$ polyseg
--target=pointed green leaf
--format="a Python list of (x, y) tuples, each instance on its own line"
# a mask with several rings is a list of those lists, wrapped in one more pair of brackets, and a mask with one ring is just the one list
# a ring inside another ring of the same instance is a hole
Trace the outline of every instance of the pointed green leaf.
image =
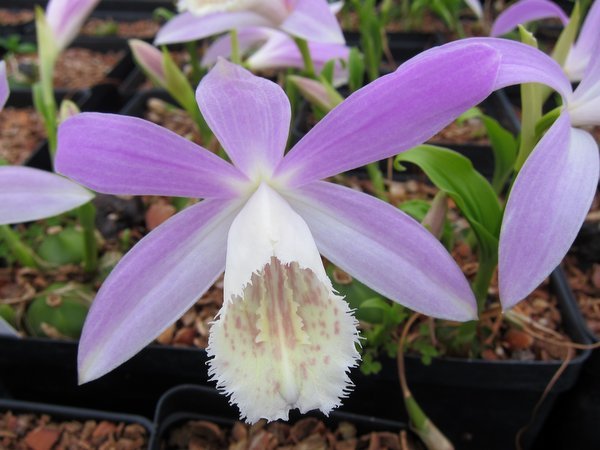
[(498, 239), (502, 215), (501, 205), (492, 187), (483, 176), (474, 169), (470, 160), (454, 151), (440, 147), (429, 145), (421, 145), (396, 156), (394, 164), (397, 170), (403, 170), (402, 162), (410, 162), (420, 167), (426, 174), (434, 185), (448, 194), (454, 201), (469, 223), (478, 240), (481, 252), (487, 256), (497, 255)]

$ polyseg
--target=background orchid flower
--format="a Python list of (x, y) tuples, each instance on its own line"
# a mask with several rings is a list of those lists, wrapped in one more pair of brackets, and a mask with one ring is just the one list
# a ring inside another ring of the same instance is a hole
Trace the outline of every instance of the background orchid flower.
[(46, 9), (46, 19), (55, 39), (55, 44), (59, 53), (71, 43), (78, 33), (84, 22), (99, 2), (101, 0), (50, 0)]
[(156, 194), (205, 198), (201, 202), (176, 215), (140, 241), (121, 261), (101, 288), (86, 321), (79, 348), (79, 371), (81, 383), (98, 378), (138, 352), (188, 309), (225, 270), (224, 304), (210, 333), (210, 374), (249, 420), (286, 418), (290, 408), (332, 410), (348, 390), (347, 369), (356, 363), (356, 328), (346, 305), (332, 290), (318, 253), (390, 299), (429, 315), (455, 320), (472, 320), (476, 314), (475, 298), (460, 269), (438, 241), (419, 224), (389, 204), (347, 188), (319, 180), (393, 155), (423, 142), (497, 88), (541, 78), (560, 91), (570, 91), (570, 85), (551, 76), (561, 68), (536, 49), (509, 41), (498, 50), (482, 41), (464, 40), (460, 44), (432, 48), (350, 96), (314, 127), (284, 158), (283, 154), (289, 131), (290, 104), (280, 87), (221, 59), (198, 86), (197, 98), (201, 111), (234, 165), (156, 125), (137, 118), (93, 113), (81, 114), (61, 124), (56, 169), (98, 191), (115, 194)]
[[(282, 32), (272, 29), (256, 27), (242, 29), (238, 33), (238, 38), (241, 54), (250, 53), (244, 62), (245, 66), (253, 70), (264, 70), (288, 68), (304, 69), (304, 61), (301, 53), (292, 37)], [(347, 83), (348, 77), (347, 64), (341, 62), (347, 62), (350, 52), (350, 48), (342, 44), (337, 44), (313, 42), (308, 42), (311, 58), (316, 70), (320, 71), (329, 60), (336, 60), (333, 79), (335, 87)], [(210, 67), (215, 64), (219, 57), (231, 57), (231, 35), (226, 35), (217, 39), (207, 50), (201, 62), (204, 67)]]
[(224, 2), (208, 2), (201, 0), (182, 0), (177, 4), (181, 13), (165, 24), (159, 31), (155, 40), (156, 45), (170, 44), (193, 41), (232, 30), (248, 27), (266, 27), (277, 28), (294, 36), (311, 41), (343, 44), (345, 41), (340, 27), (335, 16), (335, 11), (339, 11), (339, 2), (330, 6), (326, 0), (231, 0)]
[[(600, 2), (595, 1), (592, 5), (583, 24), (577, 40), (570, 49), (563, 67), (570, 80), (574, 82), (581, 81), (591, 59), (599, 50), (600, 34), (597, 30), (600, 26)], [(549, 18), (557, 18), (566, 26), (569, 19), (562, 9), (553, 2), (545, 0), (521, 0), (505, 10), (495, 21), (491, 32), (491, 36), (498, 36), (507, 33), (520, 24), (531, 21)]]

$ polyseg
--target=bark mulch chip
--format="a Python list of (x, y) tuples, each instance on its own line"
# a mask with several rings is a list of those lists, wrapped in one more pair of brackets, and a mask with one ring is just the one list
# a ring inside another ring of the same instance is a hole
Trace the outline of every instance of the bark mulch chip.
[(115, 423), (106, 421), (87, 420), (83, 421), (71, 420), (62, 421), (54, 419), (48, 415), (28, 414), (15, 414), (9, 410), (0, 414), (0, 448), (15, 450), (60, 450), (83, 449), (112, 450), (139, 450), (146, 449), (148, 438), (147, 431), (142, 425), (136, 424)]
[(33, 107), (23, 108), (6, 107), (3, 111), (0, 111), (0, 159), (4, 160), (12, 165), (18, 165), (24, 163), (37, 147), (42, 143), (46, 136), (42, 120)]
[[(77, 89), (85, 89), (100, 83), (104, 80), (110, 71), (124, 55), (123, 51), (98, 52), (83, 48), (68, 48), (59, 57), (56, 65), (54, 77), (54, 88)], [(28, 73), (32, 72), (27, 68), (37, 65), (37, 56), (32, 54), (16, 55), (19, 66), (19, 70)]]
[(321, 420), (314, 418), (305, 418), (292, 425), (282, 422), (268, 423), (261, 421), (251, 426), (237, 421), (231, 429), (225, 429), (211, 422), (200, 420), (187, 422), (172, 430), (166, 441), (162, 443), (162, 450), (414, 450), (421, 449), (405, 431), (397, 432), (373, 432), (361, 435), (353, 424), (346, 422), (339, 423), (335, 429), (329, 429)]
[(0, 24), (7, 26), (12, 25), (21, 25), (33, 21), (34, 17), (34, 12), (31, 10), (17, 10), (2, 8), (0, 8)]

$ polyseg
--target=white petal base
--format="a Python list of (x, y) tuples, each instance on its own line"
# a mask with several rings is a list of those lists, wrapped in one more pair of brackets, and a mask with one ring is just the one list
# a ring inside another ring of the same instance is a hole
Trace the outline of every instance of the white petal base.
[(225, 303), (211, 329), (208, 349), (211, 379), (217, 380), (217, 387), (231, 397), (231, 401), (237, 404), (244, 419), (252, 424), (262, 418), (269, 420), (288, 419), (289, 409), (298, 408), (303, 413), (317, 408), (326, 414), (339, 405), (352, 386), (347, 372), (358, 363), (359, 356), (356, 346), (358, 342), (357, 323), (343, 298), (337, 295), (310, 269), (303, 269), (295, 262), (284, 264), (273, 256), (261, 271), (252, 275), (242, 294)]

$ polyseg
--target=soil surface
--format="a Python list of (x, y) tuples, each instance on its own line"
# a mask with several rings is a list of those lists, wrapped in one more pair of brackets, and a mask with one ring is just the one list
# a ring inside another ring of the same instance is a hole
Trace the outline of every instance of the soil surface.
[(222, 427), (214, 423), (206, 421), (189, 421), (171, 430), (166, 441), (160, 446), (164, 450), (281, 450), (416, 450), (421, 448), (406, 431), (372, 432), (368, 434), (361, 434), (352, 423), (342, 422), (334, 429), (329, 429), (321, 420), (314, 418), (305, 418), (292, 425), (282, 422), (274, 422), (267, 424), (263, 420), (252, 426), (237, 421), (231, 429)]
[(19, 10), (3, 8), (0, 8), (0, 24), (5, 25), (21, 25), (33, 21), (34, 17), (34, 14), (32, 10)]
[(14, 414), (10, 411), (0, 413), (0, 448), (14, 450), (60, 450), (83, 449), (112, 450), (146, 450), (149, 436), (145, 428), (140, 425), (91, 420), (79, 421), (75, 420), (63, 421), (55, 420), (48, 415), (26, 414)]
[(12, 165), (18, 165), (23, 163), (30, 157), (33, 152), (43, 141), (46, 137), (46, 133), (43, 125), (43, 121), (34, 108), (18, 108), (8, 107), (0, 112), (0, 159), (4, 160)]
[(86, 22), (79, 34), (86, 36), (116, 36), (124, 38), (151, 38), (155, 36), (161, 26), (158, 23), (152, 20), (119, 21), (108, 19), (91, 18)]
[[(104, 53), (98, 52), (83, 48), (69, 48), (62, 53), (58, 59), (55, 71), (54, 80), (54, 87), (76, 90), (88, 88), (104, 81), (111, 70), (124, 55), (124, 51), (111, 51)], [(25, 73), (29, 74), (36, 71), (37, 59), (36, 55), (28, 54), (16, 56), (20, 73)], [(12, 73), (15, 78), (20, 75)]]

